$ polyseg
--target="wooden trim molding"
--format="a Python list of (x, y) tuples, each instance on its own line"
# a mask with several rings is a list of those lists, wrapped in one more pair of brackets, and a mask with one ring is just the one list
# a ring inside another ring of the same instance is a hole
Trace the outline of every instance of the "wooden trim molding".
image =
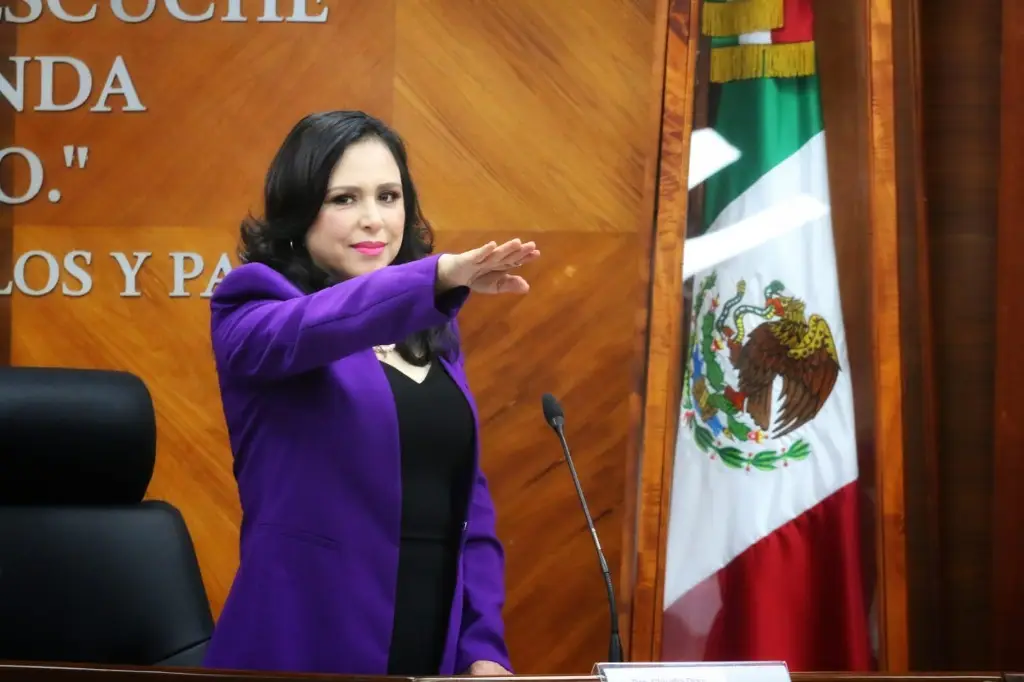
[(630, 659), (635, 660), (658, 660), (660, 652), (665, 527), (663, 521), (669, 500), (668, 489), (678, 410), (682, 347), (682, 302), (683, 284), (681, 267), (685, 237), (688, 195), (686, 182), (693, 114), (694, 69), (699, 32), (699, 0), (672, 0), (669, 9), (656, 217), (651, 265), (651, 284), (641, 446), (639, 462), (639, 492), (637, 496), (636, 568), (633, 588)]
[(658, 202), (658, 182), (661, 153), (661, 142), (670, 0), (657, 0), (655, 12), (650, 94), (651, 108), (645, 160), (645, 184), (643, 190), (642, 223), (636, 227), (640, 236), (640, 257), (637, 263), (641, 294), (636, 322), (633, 371), (634, 388), (630, 396), (630, 435), (626, 460), (623, 522), (619, 588), (617, 592), (620, 617), (619, 622), (624, 652), (631, 652), (631, 639), (633, 616), (633, 595), (636, 583), (637, 563), (637, 526), (640, 517), (638, 501), (640, 496), (639, 475), (642, 447), (644, 393), (647, 377), (648, 332), (651, 302), (653, 262), (657, 223), (655, 219)]
[(947, 650), (942, 616), (947, 598), (943, 588), (942, 553), (941, 533), (937, 382), (935, 370), (935, 342), (931, 285), (930, 239), (925, 192), (925, 151), (923, 127), (923, 84), (920, 24), (920, 0), (893, 4), (893, 44), (897, 192), (900, 249), (899, 260), (904, 393), (903, 416), (906, 484), (904, 490), (906, 517), (907, 582), (913, 585), (907, 596), (908, 621), (914, 624), (907, 636), (908, 662), (913, 668), (930, 669), (931, 653)]
[(1024, 367), (1019, 341), (1024, 331), (1024, 298), (1020, 296), (1018, 278), (1024, 270), (1024, 136), (1020, 128), (1024, 117), (1024, 81), (1018, 68), (1024, 58), (1024, 4), (1019, 0), (1002, 0), (1001, 151), (998, 196), (996, 287), (996, 336), (994, 384), (993, 463), (993, 538), (992, 625), (993, 663), (1008, 669), (1024, 669), (1024, 649), (1021, 638), (1024, 627), (1024, 583), (1020, 577), (1024, 569), (1024, 547), (1021, 542), (1021, 528), (1024, 524)]
[(876, 483), (878, 494), (877, 518), (879, 621), (881, 648), (880, 668), (891, 673), (907, 672), (909, 665), (907, 643), (908, 634), (904, 486), (901, 332), (900, 320), (898, 207), (897, 203), (892, 0), (869, 0), (868, 13), (870, 112), (869, 125), (871, 148), (866, 150), (869, 160), (872, 277), (871, 281), (875, 398)]

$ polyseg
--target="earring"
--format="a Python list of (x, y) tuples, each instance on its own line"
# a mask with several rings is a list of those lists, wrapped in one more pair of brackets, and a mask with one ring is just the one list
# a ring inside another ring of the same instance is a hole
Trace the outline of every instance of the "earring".
[(295, 249), (293, 240), (290, 240), (289, 243), (291, 250), (294, 251)]

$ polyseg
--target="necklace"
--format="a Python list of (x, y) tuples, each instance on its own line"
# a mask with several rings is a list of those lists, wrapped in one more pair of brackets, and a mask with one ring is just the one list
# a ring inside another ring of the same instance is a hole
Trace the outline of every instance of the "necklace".
[(377, 355), (381, 356), (385, 356), (390, 353), (393, 352), (395, 348), (395, 344), (389, 344), (387, 345), (379, 345), (373, 346), (373, 349)]

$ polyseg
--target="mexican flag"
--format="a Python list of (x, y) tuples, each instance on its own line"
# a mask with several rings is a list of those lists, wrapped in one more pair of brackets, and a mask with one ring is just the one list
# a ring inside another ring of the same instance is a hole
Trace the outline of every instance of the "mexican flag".
[[(783, 660), (792, 671), (859, 671), (874, 667), (861, 560), (857, 450), (852, 391), (830, 219), (827, 215), (694, 276), (692, 306), (668, 524), (662, 659), (674, 661)], [(829, 203), (825, 141), (815, 63), (810, 0), (740, 0), (716, 3), (704, 0), (704, 32), (714, 35), (711, 60), (711, 126), (741, 153), (739, 160), (705, 181), (703, 202), (707, 230), (721, 230), (803, 194)]]

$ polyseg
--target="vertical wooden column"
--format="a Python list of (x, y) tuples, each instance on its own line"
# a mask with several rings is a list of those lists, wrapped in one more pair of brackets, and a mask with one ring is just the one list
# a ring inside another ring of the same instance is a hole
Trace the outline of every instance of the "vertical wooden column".
[(624, 652), (631, 652), (634, 611), (634, 593), (639, 566), (637, 525), (640, 520), (640, 478), (644, 400), (647, 372), (648, 326), (652, 302), (653, 265), (657, 240), (655, 215), (659, 200), (659, 172), (661, 161), (662, 133), (669, 30), (669, 16), (674, 0), (656, 0), (652, 64), (650, 78), (651, 105), (647, 143), (649, 151), (645, 156), (642, 221), (637, 230), (640, 257), (637, 262), (640, 299), (635, 320), (633, 362), (633, 389), (630, 395), (630, 429), (624, 480), (622, 536), (622, 552), (617, 593), (619, 620)]
[(693, 96), (700, 0), (672, 0), (669, 6), (657, 202), (651, 263), (650, 292), (645, 359), (646, 366), (638, 474), (635, 577), (633, 587), (630, 659), (635, 660), (656, 660), (660, 655), (665, 526), (681, 384), (682, 318), (680, 306), (683, 290), (681, 267), (686, 228), (688, 163), (693, 114)]
[[(935, 413), (935, 455), (916, 449), (910, 442), (917, 425), (907, 421), (907, 496), (911, 559), (909, 582), (912, 587), (913, 667), (918, 670), (988, 670), (996, 667), (992, 657), (993, 524), (994, 379), (996, 368), (996, 272), (1000, 139), (1000, 48), (1002, 0), (929, 0), (919, 3), (919, 29), (922, 66), (921, 102), (928, 243), (918, 246), (927, 254), (935, 377), (932, 393)], [(928, 302), (908, 300), (901, 290), (901, 305), (906, 312), (919, 309)], [(939, 600), (937, 608), (921, 610), (930, 590)], [(912, 338), (904, 340), (905, 361), (914, 355)], [(914, 385), (904, 387), (913, 400)], [(920, 533), (933, 535), (935, 543)], [(921, 514), (930, 515), (922, 525)]]
[(1024, 80), (1020, 66), (1024, 57), (1024, 4), (1019, 0), (1002, 0), (1002, 26), (1001, 125), (996, 280), (996, 318), (993, 447), (993, 546), (992, 617), (993, 667), (1004, 669), (1024, 669), (1024, 572), (1024, 544), (1021, 540), (1024, 523), (1024, 354), (1020, 345), (1024, 331), (1024, 299), (1018, 281), (1024, 271), (1024, 131)]
[(948, 595), (943, 588), (941, 566), (940, 493), (937, 418), (938, 381), (935, 372), (929, 227), (927, 219), (923, 109), (922, 57), (920, 39), (921, 0), (911, 0), (893, 4), (893, 50), (897, 196), (899, 231), (899, 266), (903, 384), (903, 408), (906, 535), (907, 631), (908, 666), (915, 670), (930, 668), (930, 652), (946, 650), (943, 617)]
[(869, 0), (870, 116), (870, 196), (872, 276), (872, 306), (875, 370), (875, 432), (877, 459), (879, 579), (879, 609), (878, 620), (882, 644), (881, 668), (890, 672), (904, 672), (908, 670), (907, 639), (907, 617), (903, 455), (902, 373), (898, 257), (898, 233), (895, 142), (892, 0)]

